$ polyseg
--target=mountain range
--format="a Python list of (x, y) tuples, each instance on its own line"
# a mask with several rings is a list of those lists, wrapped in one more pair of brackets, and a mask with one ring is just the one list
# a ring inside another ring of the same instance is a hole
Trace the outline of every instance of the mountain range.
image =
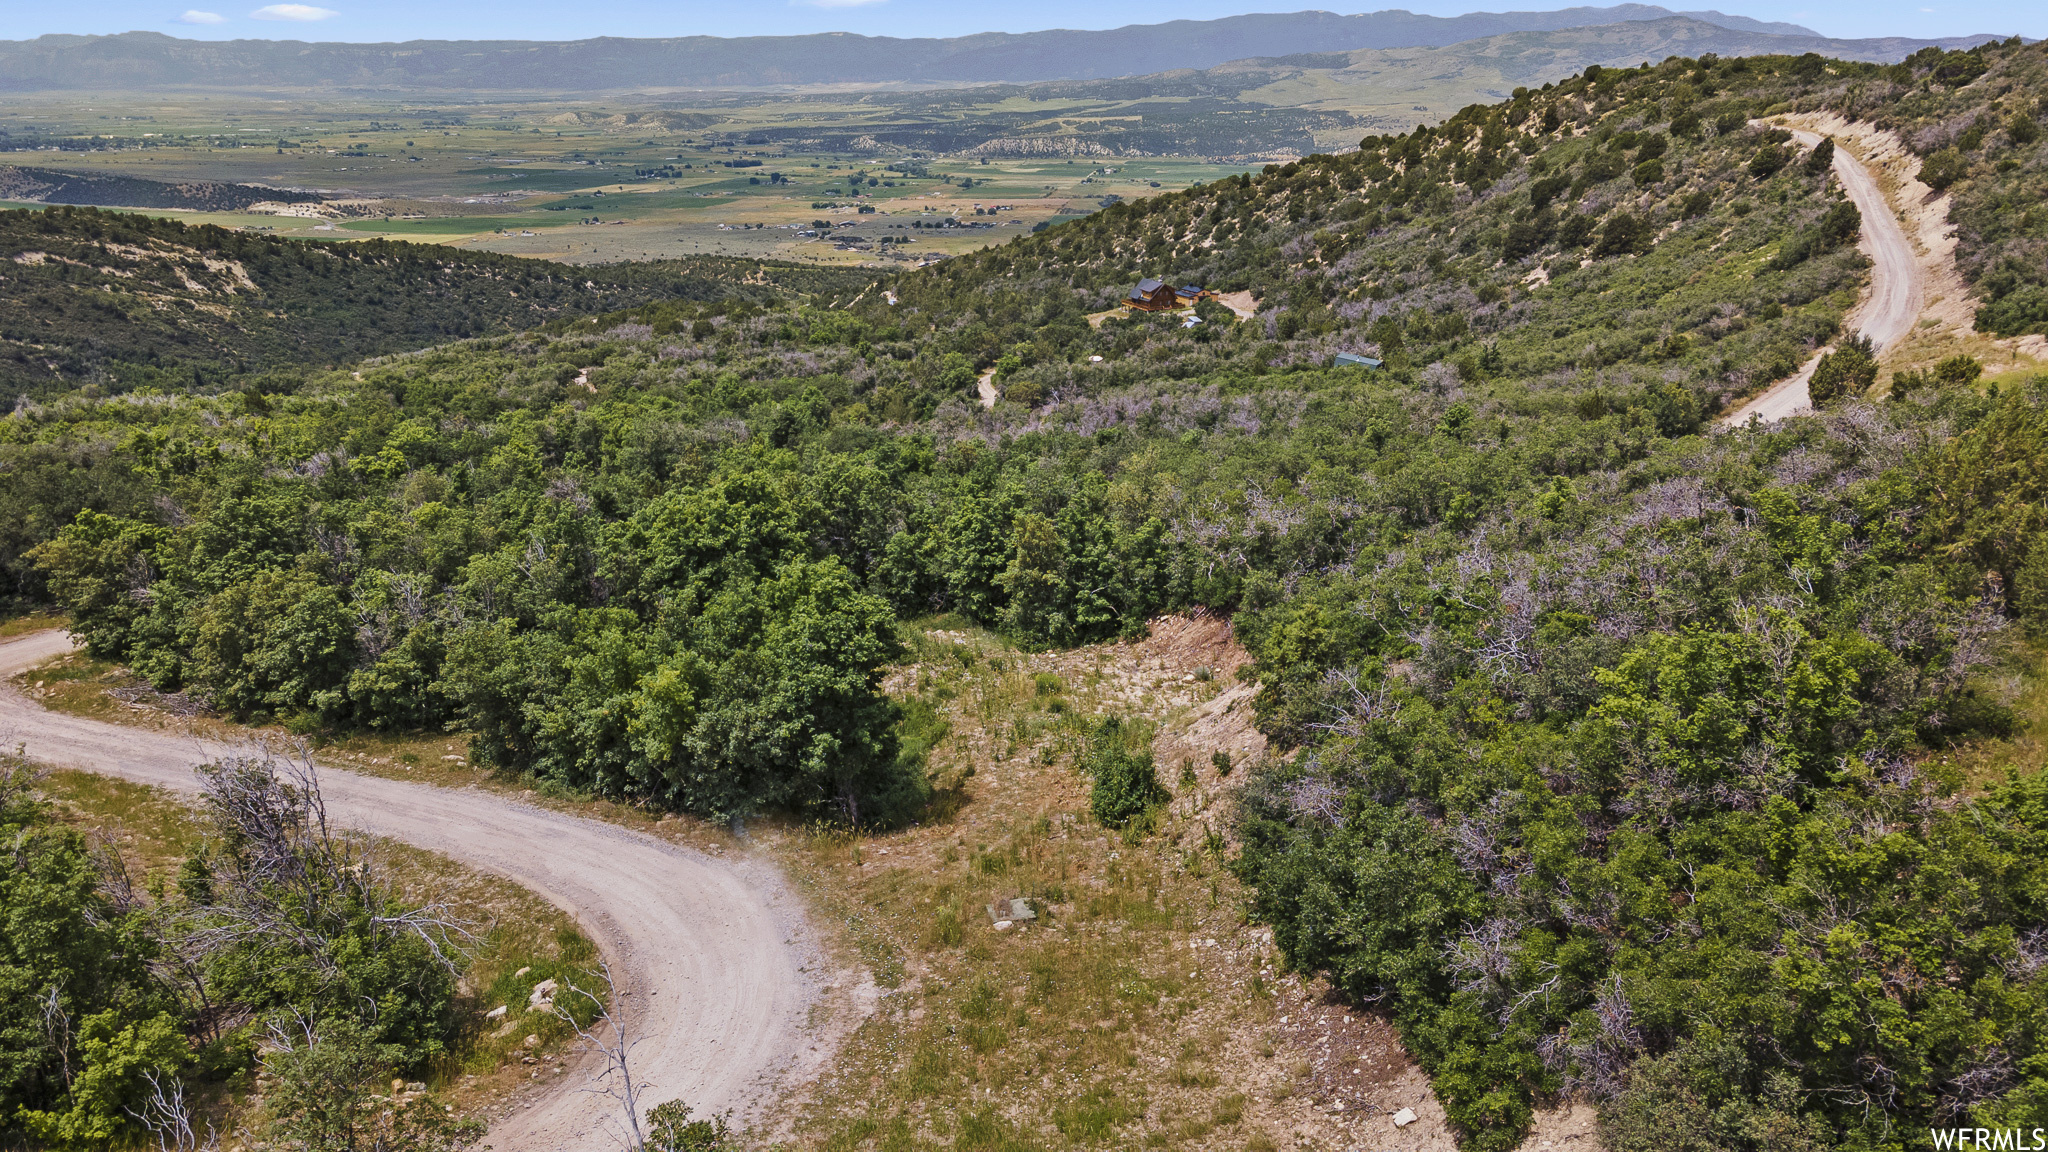
[[(1246, 58), (1361, 50), (1439, 47), (1487, 37), (1684, 16), (1728, 31), (1838, 45), (1810, 29), (1708, 11), (1676, 13), (1656, 5), (1625, 5), (1435, 17), (1398, 10), (1352, 15), (1315, 11), (1176, 21), (1095, 31), (1069, 30), (980, 34), (951, 38), (887, 38), (838, 33), (732, 38), (701, 36), (650, 39), (600, 38), (572, 41), (416, 41), (378, 44), (251, 40), (202, 43), (145, 31), (106, 36), (57, 35), (0, 43), (0, 91), (105, 88), (111, 75), (126, 89), (239, 88), (293, 89), (599, 91), (832, 84), (893, 85), (1084, 80), (1203, 68)], [(1893, 58), (1920, 46), (1967, 47), (1992, 36), (1902, 41)]]

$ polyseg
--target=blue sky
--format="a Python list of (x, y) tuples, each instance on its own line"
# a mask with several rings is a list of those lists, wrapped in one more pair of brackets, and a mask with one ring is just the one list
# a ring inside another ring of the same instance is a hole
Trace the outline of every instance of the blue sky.
[[(569, 39), (603, 35), (641, 37), (703, 34), (723, 36), (841, 31), (890, 36), (950, 36), (982, 31), (1028, 31), (1051, 27), (1101, 28), (1179, 18), (1213, 18), (1250, 10), (1299, 11), (1285, 2), (1246, 7), (1242, 0), (1188, 0), (1150, 10), (1083, 0), (1039, 0), (1035, 4), (983, 5), (946, 0), (611, 0), (579, 4), (548, 0), (315, 0), (300, 3), (221, 2), (217, 0), (90, 0), (81, 4), (15, 0), (0, 7), (0, 39), (23, 39), (50, 33), (103, 33), (148, 29), (195, 39), (249, 38), (366, 41), (417, 39)], [(1668, 8), (1709, 7), (1754, 18), (1796, 22), (1835, 37), (1951, 35), (1986, 32), (2048, 37), (2048, 3), (2037, 0), (1794, 0), (1783, 2), (1684, 3), (1666, 0)], [(1565, 4), (1522, 1), (1421, 3), (1408, 3), (1409, 10), (1444, 16), (1475, 10), (1554, 8)], [(1378, 6), (1342, 6), (1337, 12), (1374, 11)]]

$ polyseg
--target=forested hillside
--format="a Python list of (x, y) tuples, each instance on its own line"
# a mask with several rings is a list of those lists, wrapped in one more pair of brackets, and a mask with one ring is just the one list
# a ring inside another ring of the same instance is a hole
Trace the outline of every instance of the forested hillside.
[(871, 278), (864, 273), (710, 258), (583, 268), (434, 246), (382, 241), (325, 245), (130, 214), (62, 207), (0, 213), (0, 399), (40, 397), (88, 383), (103, 392), (217, 387), (229, 376), (266, 370), (329, 367), (364, 356), (411, 349), (664, 299), (829, 303), (854, 297)]
[[(1550, 393), (1596, 378), (1608, 387), (1676, 387), (1704, 413), (1789, 372), (1835, 333), (1861, 279), (1857, 216), (1828, 175), (1829, 145), (1817, 156), (1789, 145), (1787, 133), (1750, 122), (1768, 112), (1831, 109), (1907, 130), (1958, 201), (1964, 269), (1987, 280), (1999, 317), (2031, 315), (2041, 233), (2038, 51), (2012, 46), (1946, 54), (1930, 49), (1895, 67), (1801, 58), (1674, 60), (1646, 70), (1602, 70), (1493, 106), (1472, 106), (1441, 125), (1193, 190), (1129, 203), (896, 285), (911, 316), (929, 315), (935, 341), (983, 363), (1014, 355), (1012, 379), (1027, 397), (1079, 395), (1102, 381), (1326, 364), (1336, 350), (1370, 352), (1398, 367), (1446, 364), (1467, 384), (1492, 379), (1546, 380)], [(1208, 326), (1186, 331), (1173, 320), (1110, 323), (1134, 356), (1091, 368), (1068, 353), (1091, 338), (1080, 317), (1115, 303), (1138, 277), (1254, 293), (1262, 322), (1248, 332)]]
[(319, 194), (264, 186), (213, 181), (172, 182), (108, 174), (77, 174), (42, 168), (8, 165), (0, 167), (0, 198), (71, 205), (103, 205), (136, 208), (182, 209), (198, 211), (238, 211), (263, 202), (294, 203), (318, 203), (322, 198)]
[[(1754, 119), (1829, 108), (1898, 122), (1956, 195), (1962, 259), (1998, 315), (2030, 315), (2044, 197), (2039, 76), (2048, 47), (2007, 44), (1878, 66), (1809, 59), (1700, 60), (1585, 76), (1360, 149), (1115, 209), (882, 285), (841, 307), (675, 299), (221, 394), (52, 400), (0, 420), (0, 565), (10, 597), (61, 604), (93, 651), (241, 717), (278, 717), (300, 731), (456, 726), (498, 770), (722, 818), (767, 806), (867, 825), (916, 818), (928, 793), (917, 718), (880, 693), (902, 618), (952, 611), (1032, 647), (1133, 635), (1160, 611), (1197, 606), (1229, 614), (1256, 660), (1258, 726), (1282, 749), (1245, 786), (1236, 863), (1289, 960), (1394, 1020), (1471, 1148), (1512, 1148), (1538, 1106), (1570, 1093), (1598, 1104), (1614, 1149), (1908, 1148), (1928, 1126), (2036, 1124), (2048, 1110), (2048, 782), (1964, 778), (1942, 754), (2013, 731), (2029, 636), (2048, 624), (2048, 379), (1887, 379), (1864, 362), (1818, 415), (1715, 433), (1705, 419), (1834, 338), (1862, 280), (1854, 216), (1817, 157)], [(1142, 274), (1255, 293), (1257, 319), (1095, 318)], [(1327, 367), (1338, 349), (1380, 354), (1382, 370)], [(986, 411), (971, 398), (989, 368), (1004, 398)]]

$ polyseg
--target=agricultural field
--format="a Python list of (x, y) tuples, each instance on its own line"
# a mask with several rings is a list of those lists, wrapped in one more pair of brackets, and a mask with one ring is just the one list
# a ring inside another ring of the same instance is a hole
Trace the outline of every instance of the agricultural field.
[(177, 218), (279, 235), (338, 240), (387, 237), (582, 264), (714, 254), (850, 264), (903, 264), (978, 249), (1112, 203), (1246, 172), (1264, 157), (936, 156), (923, 149), (834, 151), (823, 145), (849, 142), (843, 124), (930, 118), (860, 103), (858, 97), (751, 102), (714, 113), (654, 109), (624, 102), (550, 99), (447, 107), (244, 97), (76, 96), (0, 100), (0, 133), (66, 141), (62, 151), (15, 151), (4, 157), (22, 167), (173, 182), (224, 181), (319, 191), (324, 203), (261, 205), (238, 211), (178, 211)]

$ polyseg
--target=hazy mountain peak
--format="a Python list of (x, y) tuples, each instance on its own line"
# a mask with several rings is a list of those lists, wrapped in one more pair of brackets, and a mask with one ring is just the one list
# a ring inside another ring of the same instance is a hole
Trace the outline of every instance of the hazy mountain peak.
[(1432, 17), (1397, 8), (1352, 16), (1317, 10), (1130, 25), (1113, 29), (988, 33), (948, 38), (889, 38), (837, 32), (794, 36), (633, 38), (603, 37), (574, 41), (418, 41), (378, 44), (256, 40), (190, 41), (150, 31), (101, 36), (50, 35), (29, 41), (0, 42), (0, 89), (25, 91), (93, 86), (111, 74), (138, 88), (272, 88), (609, 90), (851, 83), (1016, 82), (1102, 78), (1211, 67), (1247, 57), (1283, 57), (1309, 52), (1436, 47), (1497, 35), (1684, 17), (1733, 31), (1817, 38), (1810, 29), (1708, 11), (1677, 13), (1659, 6), (1632, 4)]

